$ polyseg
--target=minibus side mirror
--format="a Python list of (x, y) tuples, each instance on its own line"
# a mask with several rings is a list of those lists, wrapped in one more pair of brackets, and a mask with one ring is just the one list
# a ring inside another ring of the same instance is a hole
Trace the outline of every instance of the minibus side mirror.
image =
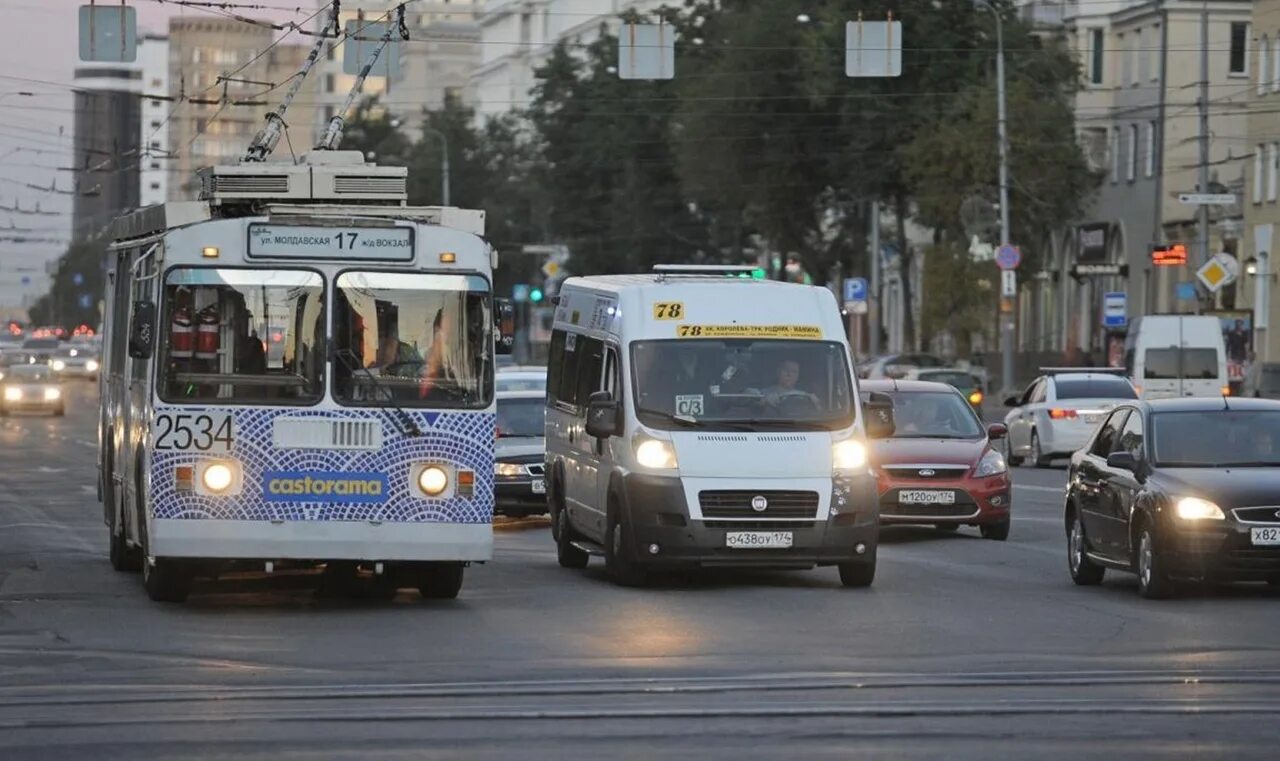
[(881, 439), (891, 437), (896, 429), (894, 418), (892, 398), (886, 394), (873, 392), (864, 406), (864, 411), (867, 437), (871, 439)]
[(503, 298), (494, 298), (495, 325), (497, 336), (495, 343), (495, 352), (499, 355), (508, 355), (513, 353), (515, 342), (515, 310), (513, 302), (509, 299)]
[(622, 409), (620, 403), (612, 398), (609, 391), (597, 391), (590, 395), (587, 408), (586, 429), (588, 435), (601, 439), (621, 435), (623, 431)]
[(134, 359), (146, 360), (151, 358), (154, 350), (156, 324), (156, 306), (154, 302), (142, 300), (134, 303), (130, 319), (130, 331), (128, 345), (128, 355)]

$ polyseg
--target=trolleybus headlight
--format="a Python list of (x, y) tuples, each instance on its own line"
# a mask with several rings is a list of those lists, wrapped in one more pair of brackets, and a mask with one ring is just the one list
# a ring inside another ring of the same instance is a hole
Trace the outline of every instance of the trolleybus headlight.
[(864, 467), (867, 462), (867, 454), (865, 445), (857, 439), (848, 439), (834, 443), (833, 448), (833, 463), (836, 470), (850, 470)]
[(203, 469), (201, 476), (203, 486), (211, 492), (222, 492), (230, 488), (234, 481), (234, 474), (232, 469), (229, 465), (222, 463), (213, 463)]
[(448, 485), (448, 475), (444, 469), (438, 466), (431, 465), (423, 468), (418, 475), (418, 487), (429, 496), (437, 496), (443, 493)]
[(670, 442), (656, 439), (644, 439), (637, 444), (635, 449), (637, 462), (644, 467), (654, 469), (673, 469), (679, 466), (674, 449)]
[(4, 395), (5, 400), (10, 401), (19, 401), (23, 398), (23, 394), (21, 388), (10, 386), (5, 388)]
[(47, 387), (44, 391), (44, 399), (47, 401), (55, 401), (61, 397), (61, 393), (59, 389), (55, 387)]

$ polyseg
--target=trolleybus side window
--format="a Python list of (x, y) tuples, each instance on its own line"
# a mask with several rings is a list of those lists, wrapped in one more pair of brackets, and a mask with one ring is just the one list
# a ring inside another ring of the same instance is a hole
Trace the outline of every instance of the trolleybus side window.
[(267, 270), (224, 268), (178, 268), (170, 271), (165, 280), (163, 317), (160, 331), (162, 351), (160, 397), (170, 402), (262, 403), (290, 405), (317, 403), (323, 397), (324, 283), (320, 274), (302, 270)]
[(492, 324), (489, 283), (480, 276), (390, 272), (345, 272), (338, 277), (335, 291), (333, 393), (340, 404), (377, 406), (392, 402), (405, 407), (480, 409), (489, 405), (493, 395)]

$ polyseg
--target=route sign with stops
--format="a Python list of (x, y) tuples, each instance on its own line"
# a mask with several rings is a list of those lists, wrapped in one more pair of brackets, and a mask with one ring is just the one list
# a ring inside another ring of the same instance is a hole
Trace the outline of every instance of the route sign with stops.
[(847, 77), (899, 77), (902, 72), (902, 23), (891, 19), (887, 21), (850, 21), (846, 23), (845, 72)]
[(115, 6), (84, 5), (79, 7), (79, 59), (86, 62), (134, 62), (137, 58), (137, 32), (136, 9), (123, 5)]

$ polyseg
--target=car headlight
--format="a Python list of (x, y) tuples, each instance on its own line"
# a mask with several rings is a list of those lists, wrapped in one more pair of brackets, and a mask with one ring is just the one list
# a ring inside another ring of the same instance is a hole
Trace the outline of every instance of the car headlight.
[(643, 467), (653, 469), (675, 469), (678, 465), (674, 448), (670, 442), (656, 439), (647, 438), (637, 443), (635, 450), (637, 462)]
[(201, 480), (204, 487), (212, 492), (218, 493), (226, 491), (234, 482), (234, 472), (229, 464), (221, 463), (213, 463), (204, 468), (201, 474)]
[(438, 496), (444, 492), (448, 485), (448, 475), (444, 469), (438, 466), (431, 465), (423, 468), (418, 475), (418, 485), (422, 492), (429, 496)]
[(995, 450), (988, 450), (979, 461), (974, 471), (974, 477), (985, 477), (997, 475), (1007, 472), (1007, 464), (1003, 456)]
[(95, 360), (88, 360), (85, 365), (86, 371), (91, 372), (96, 372), (99, 368), (99, 363)]
[(867, 463), (867, 451), (864, 443), (856, 439), (848, 439), (834, 443), (833, 448), (833, 465), (836, 470), (850, 470), (864, 467)]
[(524, 468), (520, 464), (499, 462), (495, 464), (495, 475), (505, 477), (516, 477), (524, 474)]
[(22, 390), (19, 388), (10, 386), (5, 388), (4, 393), (4, 398), (8, 401), (18, 401), (22, 399), (23, 395)]
[(1176, 504), (1176, 515), (1183, 520), (1223, 520), (1225, 516), (1222, 510), (1215, 503), (1195, 497), (1187, 497), (1179, 500)]
[(60, 372), (66, 369), (66, 365), (65, 361), (61, 360), (54, 360), (51, 364), (54, 371)]
[(61, 390), (55, 387), (49, 387), (44, 390), (44, 399), (47, 401), (55, 401), (61, 397)]

